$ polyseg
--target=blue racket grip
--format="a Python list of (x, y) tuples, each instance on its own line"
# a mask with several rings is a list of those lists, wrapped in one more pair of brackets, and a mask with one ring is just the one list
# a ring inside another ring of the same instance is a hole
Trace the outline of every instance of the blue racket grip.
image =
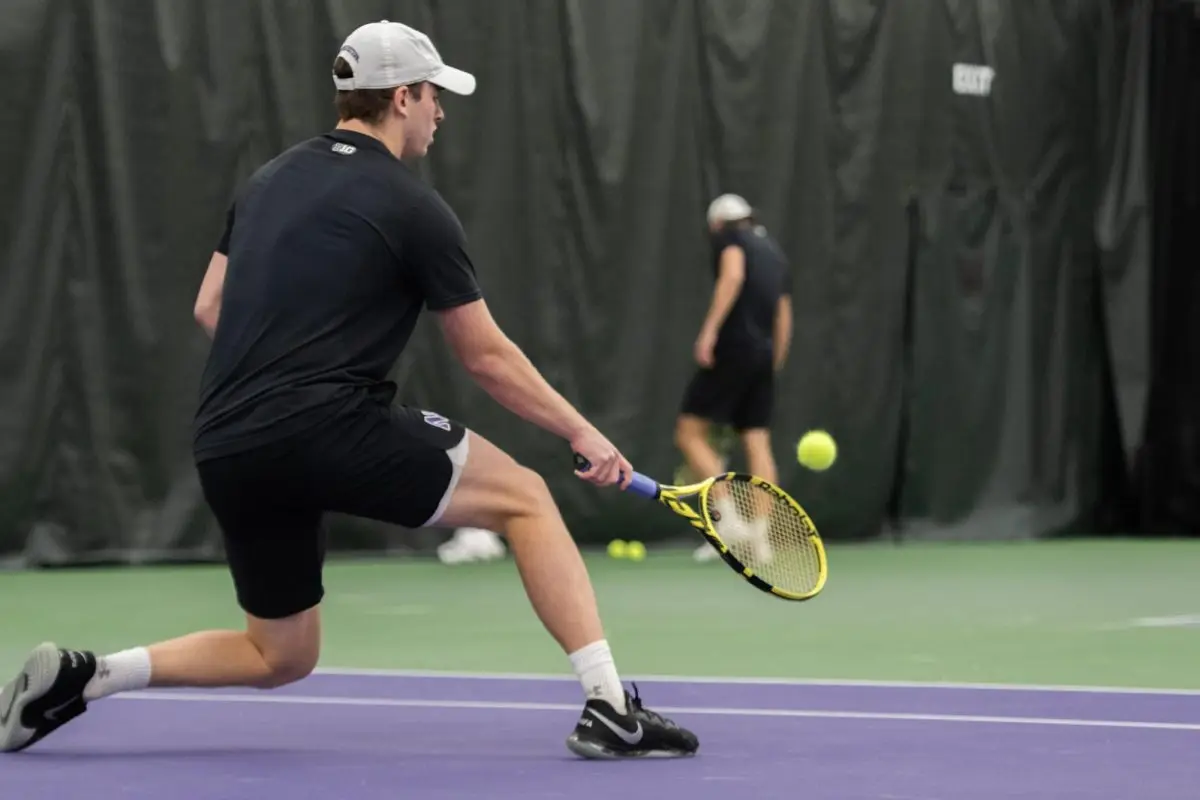
[[(659, 493), (659, 486), (656, 481), (638, 472), (634, 472), (627, 490), (648, 499), (655, 499)], [(591, 468), (591, 463), (577, 452), (574, 456), (575, 466), (578, 471), (585, 472)], [(621, 473), (622, 479), (625, 474)]]
[(656, 481), (638, 472), (634, 472), (629, 486), (627, 490), (648, 499), (655, 499), (659, 493), (659, 487)]

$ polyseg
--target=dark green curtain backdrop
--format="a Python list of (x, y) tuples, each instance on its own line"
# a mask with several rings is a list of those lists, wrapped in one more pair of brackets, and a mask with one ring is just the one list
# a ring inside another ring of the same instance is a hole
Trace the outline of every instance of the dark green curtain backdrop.
[(1196, 315), (1200, 293), (1200, 132), (1200, 1), (1160, 2), (1153, 20), (1150, 43), (1148, 142), (1153, 207), (1150, 334), (1151, 356), (1144, 442), (1134, 469), (1137, 522), (1139, 529), (1160, 534), (1196, 534), (1200, 529), (1200, 376), (1200, 317)]
[[(1094, 525), (1109, 498), (1120, 496), (1142, 436), (1149, 361), (1149, 183), (1146, 158), (1150, 6), (1112, 0), (408, 0), (12, 0), (0, 30), (0, 69), (7, 77), (0, 117), (0, 557), (21, 565), (220, 557), (219, 539), (192, 473), (189, 427), (208, 341), (191, 319), (192, 302), (235, 186), (274, 153), (333, 124), (330, 64), (341, 38), (360, 23), (385, 17), (429, 32), (447, 60), (479, 75), (478, 95), (446, 100), (447, 119), (423, 171), (461, 215), (494, 315), (552, 382), (622, 446), (640, 470), (670, 479), (678, 463), (671, 428), (711, 286), (703, 210), (723, 190), (747, 195), (794, 260), (796, 343), (779, 391), (776, 440), (782, 478), (832, 539), (882, 536), (1027, 537)], [(513, 418), (468, 381), (427, 319), (397, 371), (404, 398), (463, 420), (545, 475), (580, 540), (688, 536), (667, 511), (575, 480), (567, 445)], [(426, 546), (439, 536), (334, 519), (335, 548), (398, 549)], [(842, 446), (835, 470), (806, 474), (793, 460), (794, 440), (809, 427), (828, 427)]]

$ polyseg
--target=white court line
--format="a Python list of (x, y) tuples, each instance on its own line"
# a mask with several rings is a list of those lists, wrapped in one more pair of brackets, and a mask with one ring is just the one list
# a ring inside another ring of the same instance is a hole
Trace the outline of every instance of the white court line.
[[(663, 713), (694, 715), (874, 720), (891, 721), (948, 722), (978, 724), (995, 724), (1189, 731), (1200, 731), (1200, 724), (1156, 722), (964, 715), (743, 708), (695, 707), (662, 707), (655, 709)], [(485, 701), (463, 701), (374, 698), (351, 698), (290, 695), (230, 695), (175, 692), (147, 692), (113, 696), (114, 699), (175, 702), (305, 705), (381, 708), (390, 707), (451, 709), (579, 712), (580, 704)]]
[[(1175, 689), (1140, 687), (987, 683), (820, 679), (658, 675), (627, 675), (623, 679), (641, 682), (662, 682), (686, 684), (729, 685), (765, 685), (864, 688), (880, 688), (1075, 693), (1089, 693), (1123, 695), (1200, 696), (1200, 689)], [(334, 676), (469, 680), (512, 680), (541, 682), (578, 681), (574, 674), (484, 672), (318, 667), (313, 673)]]

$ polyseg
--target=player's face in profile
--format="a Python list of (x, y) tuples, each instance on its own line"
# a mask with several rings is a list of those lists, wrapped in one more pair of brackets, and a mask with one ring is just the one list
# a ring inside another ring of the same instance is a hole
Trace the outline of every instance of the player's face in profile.
[(433, 140), (438, 125), (444, 118), (444, 112), (440, 103), (440, 89), (432, 84), (425, 84), (422, 88), (420, 100), (410, 93), (408, 100), (408, 123), (406, 127), (406, 151), (416, 156), (424, 156)]

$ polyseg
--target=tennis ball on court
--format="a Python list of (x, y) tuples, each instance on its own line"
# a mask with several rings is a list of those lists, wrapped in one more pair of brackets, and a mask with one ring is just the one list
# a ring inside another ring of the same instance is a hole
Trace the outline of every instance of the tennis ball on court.
[(628, 545), (624, 540), (616, 539), (609, 542), (607, 549), (608, 555), (613, 558), (619, 559), (626, 558), (628, 551)]
[(831, 435), (823, 430), (812, 430), (803, 435), (797, 444), (797, 459), (800, 464), (815, 471), (822, 471), (827, 469), (835, 462), (837, 455), (837, 446)]
[(631, 541), (627, 543), (626, 557), (634, 561), (642, 561), (646, 556), (646, 549), (643, 543), (639, 541)]

